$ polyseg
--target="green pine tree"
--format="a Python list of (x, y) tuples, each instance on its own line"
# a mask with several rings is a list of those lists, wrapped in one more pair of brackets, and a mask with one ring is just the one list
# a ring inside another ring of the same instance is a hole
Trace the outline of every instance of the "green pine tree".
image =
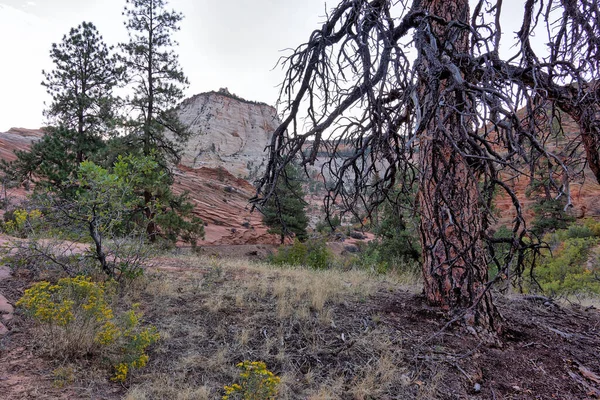
[(119, 82), (123, 71), (118, 65), (116, 56), (111, 55), (112, 48), (107, 46), (92, 23), (84, 22), (77, 27), (70, 30), (69, 34), (64, 36), (61, 43), (52, 45), (50, 55), (55, 68), (51, 71), (42, 71), (45, 79), (42, 83), (52, 97), (52, 102), (44, 113), (51, 123), (73, 132), (72, 144), (77, 165), (96, 149), (92, 144), (102, 143), (101, 137), (114, 127), (116, 104), (117, 100), (113, 95), (113, 90)]
[(64, 36), (61, 42), (53, 44), (49, 54), (55, 67), (50, 71), (42, 71), (44, 78), (43, 84), (53, 99), (44, 113), (53, 127), (47, 128), (44, 137), (27, 151), (16, 151), (17, 160), (11, 163), (2, 162), (1, 169), (15, 181), (33, 180), (38, 184), (63, 191), (69, 186), (69, 178), (73, 177), (83, 160), (92, 158), (105, 144), (103, 138), (114, 126), (117, 99), (112, 94), (122, 75), (122, 68), (117, 66), (117, 60), (92, 23), (84, 22)]
[(281, 239), (281, 243), (284, 243), (285, 237), (294, 235), (301, 241), (305, 241), (308, 237), (306, 229), (308, 225), (308, 219), (305, 211), (306, 203), (304, 199), (304, 194), (298, 168), (288, 164), (285, 169), (283, 176), (279, 179), (277, 186), (272, 196), (263, 208), (263, 222), (270, 228), (269, 233), (279, 234)]
[[(124, 59), (133, 93), (127, 100), (135, 113), (126, 125), (130, 132), (124, 139), (120, 139), (121, 145), (129, 148), (131, 152), (140, 151), (144, 157), (152, 156), (158, 163), (159, 167), (171, 177), (169, 165), (179, 163), (183, 144), (189, 137), (189, 131), (179, 120), (174, 108), (183, 97), (183, 89), (189, 84), (178, 63), (178, 56), (172, 49), (177, 43), (173, 41), (172, 36), (179, 28), (179, 23), (183, 17), (181, 13), (165, 10), (167, 2), (163, 0), (127, 0), (123, 15), (127, 17), (125, 25), (129, 33), (129, 42), (119, 45), (125, 54)], [(147, 231), (150, 240), (155, 241), (159, 232), (153, 216), (151, 204), (157, 200), (156, 195), (149, 190), (144, 190), (143, 196), (146, 206), (145, 211), (148, 222)], [(169, 196), (170, 190), (163, 195)]]
[(145, 157), (154, 152), (163, 161), (179, 162), (182, 146), (189, 137), (189, 131), (179, 120), (175, 110), (177, 103), (183, 99), (183, 89), (189, 84), (180, 67), (177, 54), (172, 50), (177, 44), (171, 36), (180, 29), (178, 24), (184, 18), (181, 13), (165, 10), (167, 2), (163, 0), (128, 0), (123, 14), (128, 18), (125, 25), (129, 33), (129, 42), (119, 45), (125, 54), (124, 60), (133, 94), (127, 101), (136, 113), (128, 123), (130, 130), (128, 140), (131, 147), (142, 150)]

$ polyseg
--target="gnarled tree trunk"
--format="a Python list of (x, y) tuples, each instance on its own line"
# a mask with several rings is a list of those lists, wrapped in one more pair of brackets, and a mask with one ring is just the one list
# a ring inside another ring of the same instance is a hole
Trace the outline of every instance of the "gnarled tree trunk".
[[(476, 113), (475, 107), (461, 90), (461, 80), (466, 78), (448, 62), (452, 52), (469, 53), (469, 30), (455, 23), (445, 24), (433, 19), (425, 19), (424, 25), (417, 29), (415, 39), (419, 53), (418, 68), (420, 81), (418, 93), (419, 105), (427, 125), (425, 132), (421, 135), (419, 151), (421, 174), (419, 192), (419, 203), (421, 215), (420, 237), (423, 249), (423, 262), (424, 292), (430, 304), (449, 310), (464, 312), (466, 323), (495, 334), (501, 331), (502, 320), (492, 301), (492, 297), (486, 286), (488, 278), (486, 253), (482, 237), (487, 225), (485, 215), (480, 209), (480, 194), (478, 190), (478, 165), (476, 161), (465, 157), (457, 149), (469, 154), (469, 134), (477, 129), (473, 117)], [(416, 0), (428, 15), (440, 17), (445, 21), (457, 21), (469, 25), (469, 0)]]

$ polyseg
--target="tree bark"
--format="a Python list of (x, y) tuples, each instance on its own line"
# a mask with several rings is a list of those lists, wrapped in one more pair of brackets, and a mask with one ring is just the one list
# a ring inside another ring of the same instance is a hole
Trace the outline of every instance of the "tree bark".
[[(153, 69), (154, 47), (154, 4), (150, 1), (149, 8), (148, 48), (147, 80), (148, 92), (148, 106), (146, 118), (144, 125), (144, 135), (143, 154), (147, 157), (151, 155), (151, 141), (154, 117), (154, 80)], [(158, 228), (153, 219), (155, 215), (151, 210), (151, 202), (153, 199), (152, 193), (146, 189), (144, 192), (144, 198), (146, 210), (146, 216), (148, 221), (146, 229), (148, 237), (151, 243), (155, 243), (158, 235)]]
[(98, 229), (96, 222), (97, 222), (97, 218), (95, 215), (95, 211), (93, 211), (93, 215), (92, 219), (88, 223), (88, 227), (90, 235), (94, 243), (95, 247), (96, 259), (100, 262), (102, 270), (110, 277), (114, 277), (114, 271), (108, 264), (102, 243), (102, 236)]
[[(469, 31), (454, 24), (449, 25), (431, 21), (429, 29), (417, 29), (415, 40), (419, 53), (419, 103), (426, 110), (429, 106), (435, 113), (426, 121), (427, 129), (420, 138), (419, 158), (421, 173), (418, 196), (421, 215), (420, 236), (423, 252), (423, 265), (424, 291), (428, 302), (432, 305), (464, 314), (464, 320), (467, 324), (494, 335), (501, 333), (502, 319), (493, 303), (491, 294), (487, 289), (488, 278), (486, 253), (482, 237), (487, 227), (487, 221), (480, 208), (477, 167), (456, 151), (456, 147), (467, 149), (467, 132), (476, 128), (474, 121), (469, 121), (469, 115), (476, 115), (475, 106), (462, 96), (459, 88), (448, 90), (451, 80), (456, 78), (443, 67), (446, 52), (456, 52), (469, 53)], [(417, 0), (428, 15), (434, 15), (446, 21), (457, 21), (469, 25), (469, 0)]]

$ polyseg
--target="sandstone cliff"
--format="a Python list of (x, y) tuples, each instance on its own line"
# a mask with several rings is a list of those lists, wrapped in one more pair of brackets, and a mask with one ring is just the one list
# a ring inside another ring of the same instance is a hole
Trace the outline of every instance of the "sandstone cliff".
[(235, 176), (250, 180), (253, 180), (264, 167), (265, 159), (265, 147), (269, 140), (271, 135), (279, 124), (279, 120), (275, 108), (265, 104), (248, 101), (231, 94), (227, 89), (221, 89), (217, 92), (201, 93), (183, 101), (178, 108), (178, 113), (181, 121), (188, 126), (192, 133), (182, 158), (182, 165), (192, 168), (208, 167), (213, 168), (222, 167)]
[[(173, 189), (175, 193), (189, 192), (191, 199), (195, 206), (194, 213), (206, 223), (205, 229), (206, 239), (198, 244), (203, 245), (275, 244), (280, 240), (276, 235), (267, 234), (267, 228), (263, 225), (261, 216), (259, 212), (250, 213), (249, 198), (254, 195), (254, 187), (245, 180), (237, 178), (223, 168), (213, 168), (201, 167), (195, 169), (181, 165), (174, 169), (175, 181)], [(0, 158), (7, 161), (15, 160), (14, 150), (27, 150), (32, 144), (43, 136), (43, 131), (18, 128), (12, 128), (8, 132), (0, 133)], [(25, 198), (28, 193), (23, 187), (9, 189), (8, 195), (15, 203)]]
[(10, 161), (17, 159), (13, 151), (28, 150), (32, 143), (40, 139), (45, 133), (40, 129), (11, 128), (8, 132), (0, 133), (0, 159)]
[(190, 193), (190, 200), (195, 204), (194, 213), (205, 222), (205, 240), (198, 244), (205, 245), (230, 245), (253, 244), (279, 244), (278, 236), (267, 233), (267, 229), (262, 222), (262, 216), (258, 211), (251, 213), (248, 199), (256, 193), (253, 186), (243, 179), (237, 178), (222, 168), (211, 168), (203, 167), (195, 169), (180, 165), (175, 171), (174, 192), (179, 193), (186, 191)]

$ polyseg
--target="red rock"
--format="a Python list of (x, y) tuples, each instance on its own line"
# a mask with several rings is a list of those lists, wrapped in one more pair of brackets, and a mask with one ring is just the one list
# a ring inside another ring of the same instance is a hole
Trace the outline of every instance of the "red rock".
[(267, 233), (267, 228), (262, 223), (262, 216), (258, 211), (251, 213), (251, 205), (247, 202), (255, 193), (254, 187), (247, 181), (234, 176), (224, 169), (203, 168), (195, 169), (180, 165), (176, 172), (175, 181), (173, 188), (175, 193), (190, 192), (190, 198), (195, 205), (194, 214), (199, 217), (206, 223), (205, 230), (205, 239), (198, 244), (205, 245), (273, 244), (279, 244), (279, 238), (275, 235)]

